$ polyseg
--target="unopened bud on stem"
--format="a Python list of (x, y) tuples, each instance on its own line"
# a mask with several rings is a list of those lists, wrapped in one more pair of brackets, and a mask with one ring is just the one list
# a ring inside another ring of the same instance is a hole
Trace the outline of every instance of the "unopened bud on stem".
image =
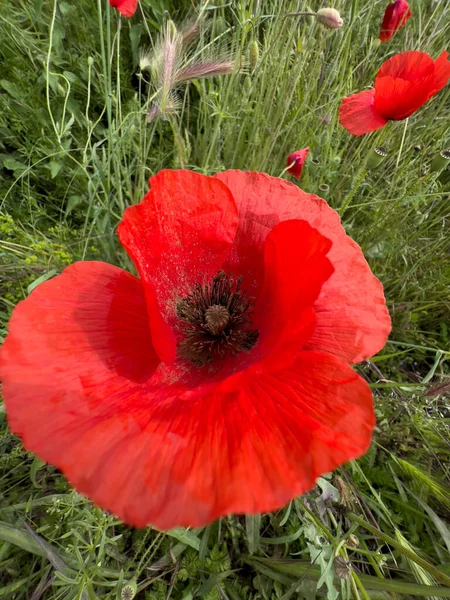
[(333, 29), (341, 28), (343, 25), (343, 20), (337, 10), (332, 8), (322, 8), (317, 11), (316, 15), (319, 22), (323, 25), (328, 28)]

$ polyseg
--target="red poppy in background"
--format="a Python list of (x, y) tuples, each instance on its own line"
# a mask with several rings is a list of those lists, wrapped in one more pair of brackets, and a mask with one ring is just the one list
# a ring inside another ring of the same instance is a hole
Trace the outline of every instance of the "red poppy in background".
[(408, 3), (406, 0), (396, 0), (390, 2), (386, 9), (382, 23), (379, 38), (381, 42), (389, 41), (397, 30), (404, 26), (408, 20), (412, 15), (412, 13)]
[(309, 152), (309, 147), (305, 148), (297, 151), (290, 154), (287, 159), (287, 165), (288, 167), (287, 172), (293, 175), (295, 178), (300, 179), (303, 167)]
[(110, 5), (115, 8), (124, 16), (128, 18), (132, 17), (136, 11), (138, 3), (138, 0), (109, 0)]
[(273, 510), (312, 487), (318, 476), (367, 451), (375, 421), (370, 388), (348, 365), (368, 358), (383, 347), (391, 327), (381, 284), (372, 274), (359, 247), (346, 235), (337, 215), (325, 201), (282, 180), (254, 172), (227, 171), (211, 177), (188, 171), (163, 171), (150, 179), (151, 189), (142, 202), (127, 209), (119, 228), (120, 240), (137, 267), (140, 279), (115, 266), (100, 262), (77, 262), (38, 288), (14, 309), (7, 338), (0, 352), (0, 372), (9, 423), (13, 431), (22, 437), (24, 446), (63, 471), (78, 490), (131, 525), (142, 526), (151, 523), (164, 530), (179, 525), (200, 526), (228, 513), (257, 513)]
[(382, 128), (390, 120), (403, 120), (410, 116), (445, 86), (450, 78), (450, 63), (448, 59), (449, 53), (445, 51), (435, 60), (423, 52), (410, 51), (395, 55), (384, 63), (376, 75), (374, 89), (361, 92), (343, 99), (339, 112), (340, 122), (352, 135), (361, 135)]

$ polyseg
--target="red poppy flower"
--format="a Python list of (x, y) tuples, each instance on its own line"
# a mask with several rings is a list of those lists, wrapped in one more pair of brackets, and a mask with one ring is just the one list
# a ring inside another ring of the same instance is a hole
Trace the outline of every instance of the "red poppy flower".
[(450, 78), (450, 63), (448, 59), (449, 53), (445, 51), (435, 60), (423, 52), (410, 51), (395, 55), (383, 64), (376, 76), (375, 80), (374, 89), (361, 92), (343, 99), (339, 110), (340, 122), (351, 134), (358, 136), (382, 128), (390, 120), (403, 120), (410, 116), (445, 86)]
[(379, 38), (381, 42), (389, 41), (397, 30), (404, 26), (408, 20), (412, 15), (412, 13), (408, 3), (406, 0), (396, 0), (390, 2), (386, 9), (382, 23)]
[(119, 238), (134, 262), (141, 278), (103, 262), (77, 262), (53, 279), (42, 284), (15, 308), (0, 356), (0, 371), (9, 424), (32, 452), (61, 469), (78, 490), (131, 525), (142, 526), (151, 523), (165, 530), (176, 525), (199, 526), (228, 513), (255, 513), (273, 510), (314, 486), (316, 477), (367, 451), (375, 419), (370, 388), (348, 365), (374, 355), (384, 344), (391, 326), (380, 282), (373, 276), (359, 248), (345, 233), (335, 212), (321, 199), (279, 179), (262, 174), (229, 171), (210, 177), (187, 171), (162, 171), (150, 180), (151, 190), (140, 204), (127, 209), (119, 228)]
[(116, 8), (122, 15), (128, 18), (132, 17), (136, 11), (138, 3), (138, 0), (109, 0), (111, 6)]
[(288, 168), (287, 172), (293, 175), (295, 178), (300, 179), (303, 167), (309, 152), (309, 147), (305, 148), (292, 153), (288, 156), (287, 163)]

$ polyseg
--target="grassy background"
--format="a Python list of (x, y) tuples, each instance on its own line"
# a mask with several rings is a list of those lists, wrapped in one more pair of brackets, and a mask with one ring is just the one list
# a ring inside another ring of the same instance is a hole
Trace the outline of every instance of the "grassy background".
[[(300, 186), (323, 196), (340, 213), (347, 231), (361, 245), (376, 275), (384, 284), (394, 327), (390, 340), (379, 356), (357, 368), (373, 386), (379, 425), (369, 454), (326, 478), (310, 493), (274, 514), (223, 519), (201, 530), (175, 530), (166, 535), (150, 528), (136, 532), (73, 493), (59, 473), (22, 450), (20, 441), (9, 433), (0, 403), (0, 598), (126, 598), (183, 599), (313, 599), (450, 597), (449, 361), (450, 355), (450, 170), (431, 175), (428, 165), (439, 151), (450, 146), (448, 87), (406, 122), (391, 123), (378, 132), (355, 139), (338, 124), (338, 107), (342, 97), (370, 86), (381, 63), (397, 51), (417, 49), (438, 56), (450, 38), (450, 3), (431, 0), (410, 0), (414, 16), (389, 44), (379, 45), (377, 37), (386, 1), (335, 1), (346, 23), (342, 30), (326, 30), (309, 17), (283, 18), (288, 12), (318, 10), (322, 2), (235, 1), (228, 3), (142, 0), (135, 18), (121, 21), (103, 0), (3, 0), (0, 30), (0, 342), (12, 307), (37, 285), (75, 260), (95, 258), (130, 267), (116, 240), (115, 228), (125, 207), (145, 195), (148, 177), (162, 168), (185, 166), (208, 174), (227, 168), (255, 169), (280, 176), (289, 153), (307, 145), (311, 148)], [(177, 24), (202, 14), (206, 23), (191, 54), (200, 59), (233, 54), (237, 70), (233, 75), (193, 81), (178, 88), (179, 110), (175, 117), (146, 124), (145, 114), (154, 92), (147, 72), (139, 70), (140, 51), (152, 46), (169, 15)], [(372, 147), (385, 145), (389, 156), (378, 169), (368, 170), (365, 163)], [(250, 64), (250, 49), (259, 47), (258, 62)]]

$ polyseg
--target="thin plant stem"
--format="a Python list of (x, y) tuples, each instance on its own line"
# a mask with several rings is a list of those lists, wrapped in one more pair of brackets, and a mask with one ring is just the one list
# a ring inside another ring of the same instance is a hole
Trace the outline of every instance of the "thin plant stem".
[(402, 138), (401, 141), (399, 152), (397, 158), (396, 165), (396, 169), (398, 169), (400, 162), (406, 136), (406, 133), (409, 119), (407, 118), (405, 121)]

